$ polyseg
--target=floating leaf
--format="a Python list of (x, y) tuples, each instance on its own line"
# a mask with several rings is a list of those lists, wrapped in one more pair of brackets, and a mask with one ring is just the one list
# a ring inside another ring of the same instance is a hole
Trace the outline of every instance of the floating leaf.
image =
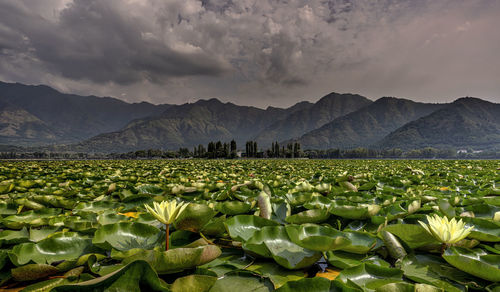
[(395, 235), (405, 243), (412, 249), (428, 245), (435, 244), (439, 244), (439, 242), (435, 240), (433, 236), (429, 234), (426, 230), (419, 225), (413, 224), (393, 224), (385, 227), (381, 230)]
[(16, 281), (31, 281), (46, 277), (57, 273), (60, 271), (55, 267), (50, 265), (44, 264), (29, 264), (21, 267), (15, 268), (11, 270), (12, 276)]
[(350, 244), (350, 240), (345, 237), (342, 232), (334, 229), (330, 227), (326, 227), (313, 224), (306, 224), (302, 225), (286, 225), (286, 231), (292, 242), (310, 250), (319, 251), (326, 251), (339, 249)]
[(343, 270), (339, 275), (337, 279), (345, 284), (349, 281), (361, 288), (369, 291), (374, 290), (384, 285), (391, 283), (395, 283), (402, 282), (402, 278), (403, 272), (398, 269), (383, 267), (367, 263), (361, 263), (363, 264), (354, 267)]
[(343, 218), (352, 219), (366, 219), (377, 214), (381, 210), (381, 206), (373, 204), (360, 204), (356, 206), (348, 205), (333, 205), (330, 209), (330, 213)]
[(222, 213), (228, 215), (233, 215), (244, 214), (250, 211), (251, 207), (251, 204), (239, 201), (226, 201), (218, 204), (217, 205), (217, 210)]
[(285, 227), (281, 226), (267, 226), (258, 231), (262, 234), (263, 242), (268, 249), (271, 255), (276, 262), (287, 269), (298, 269), (310, 266), (321, 258), (321, 253), (304, 248), (292, 242), (287, 235)]
[(480, 249), (468, 249), (457, 247), (449, 247), (443, 255), (443, 258), (450, 264), (458, 269), (483, 279), (494, 282), (500, 282), (500, 255), (492, 255), (487, 253)]
[(186, 230), (194, 232), (198, 232), (208, 223), (213, 216), (214, 218), (215, 212), (211, 208), (206, 205), (200, 204), (190, 203), (179, 216), (176, 220), (174, 224), (176, 229), (182, 230)]
[(229, 235), (234, 239), (240, 241), (246, 241), (252, 237), (256, 231), (259, 231), (262, 227), (267, 226), (274, 226), (279, 225), (277, 222), (252, 215), (238, 215), (229, 219), (225, 222)]
[(303, 271), (291, 270), (286, 269), (274, 263), (268, 262), (257, 262), (248, 267), (247, 270), (257, 273), (261, 275), (270, 279), (276, 289), (284, 285), (286, 282), (300, 280), (307, 276)]
[(232, 292), (236, 291), (241, 292), (265, 292), (274, 291), (273, 286), (271, 282), (265, 278), (258, 277), (252, 274), (248, 273), (240, 273), (235, 274), (227, 275), (220, 279), (218, 279), (209, 291), (212, 292)]
[(105, 249), (109, 249), (112, 247), (118, 250), (127, 250), (135, 248), (140, 248), (149, 249), (161, 244), (164, 236), (160, 230), (153, 226), (141, 223), (131, 222), (124, 222), (120, 223), (109, 224), (101, 226), (95, 233), (92, 243), (95, 245)]
[(278, 292), (297, 292), (301, 291), (305, 292), (310, 291), (325, 292), (329, 292), (331, 283), (329, 279), (319, 276), (313, 278), (305, 278), (300, 280), (287, 282), (283, 286), (276, 290)]
[[(455, 283), (455, 284), (450, 281), (439, 272), (449, 268), (440, 258), (432, 256), (422, 255), (409, 255), (402, 261), (401, 268), (405, 276), (414, 281), (419, 283), (430, 284), (443, 289), (446, 291), (455, 292), (463, 291), (463, 287)], [(460, 271), (451, 272), (457, 275), (460, 274)], [(454, 268), (449, 267), (450, 270)]]
[(285, 220), (288, 223), (293, 224), (316, 223), (320, 223), (326, 221), (329, 217), (330, 215), (327, 209), (312, 209), (310, 210), (304, 211), (299, 213), (288, 216)]
[(214, 284), (217, 280), (217, 278), (212, 276), (202, 275), (191, 275), (183, 277), (176, 279), (170, 288), (172, 292), (202, 292), (209, 291)]
[(348, 252), (360, 254), (364, 254), (375, 248), (379, 242), (377, 238), (365, 232), (359, 231), (344, 231), (343, 234), (346, 238), (350, 240), (350, 244), (344, 246), (340, 248), (340, 250)]
[(205, 264), (217, 258), (221, 253), (221, 249), (214, 245), (207, 245), (194, 248), (177, 248), (162, 252), (155, 250), (141, 250), (129, 257), (124, 259), (123, 263), (129, 263), (138, 260), (142, 260), (146, 261), (160, 274), (164, 274), (173, 273)]
[(9, 256), (12, 262), (17, 266), (23, 265), (32, 261), (39, 264), (51, 263), (62, 260), (69, 260), (77, 258), (83, 254), (92, 250), (92, 240), (72, 232), (60, 232), (37, 243), (24, 243), (17, 245), (9, 252)]
[(158, 277), (156, 273), (146, 261), (135, 261), (105, 276), (97, 278), (87, 281), (75, 284), (63, 285), (54, 288), (50, 291), (58, 292), (63, 291), (129, 291), (169, 291), (169, 290)]

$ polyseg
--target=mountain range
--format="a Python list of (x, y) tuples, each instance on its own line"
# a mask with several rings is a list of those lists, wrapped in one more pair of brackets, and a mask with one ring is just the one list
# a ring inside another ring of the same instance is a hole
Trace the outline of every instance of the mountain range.
[(110, 132), (126, 126), (131, 120), (160, 114), (171, 105), (155, 105), (144, 102), (130, 104), (115, 98), (90, 96), (81, 96), (70, 94), (63, 94), (45, 85), (31, 86), (15, 83), (8, 83), (0, 82), (0, 144), (34, 145), (66, 143), (75, 143), (92, 137), (105, 132)]
[(395, 148), (408, 149), (428, 147), (449, 148), (500, 149), (500, 104), (474, 98), (460, 98), (451, 103), (434, 104), (422, 103), (396, 97), (383, 97), (374, 101), (360, 95), (331, 93), (313, 103), (304, 101), (287, 108), (269, 107), (265, 109), (222, 102), (216, 98), (178, 105), (142, 103), (128, 103), (115, 98), (65, 94), (43, 85), (35, 86), (0, 82), (0, 145), (31, 146), (56, 145), (57, 149), (86, 152), (123, 152), (141, 149), (165, 149), (174, 150), (180, 147), (191, 147), (219, 140), (226, 142), (234, 139), (241, 148), (249, 140), (257, 141), (260, 150), (270, 148), (272, 142), (277, 141), (282, 145), (293, 142), (300, 142), (303, 149), (316, 149), (369, 147), (379, 149)]

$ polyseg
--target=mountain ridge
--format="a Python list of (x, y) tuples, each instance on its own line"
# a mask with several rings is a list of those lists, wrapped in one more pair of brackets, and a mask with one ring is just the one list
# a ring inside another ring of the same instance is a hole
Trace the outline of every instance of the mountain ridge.
[(421, 103), (409, 100), (392, 97), (382, 97), (369, 105), (359, 110), (336, 119), (315, 130), (309, 132), (295, 140), (301, 143), (304, 149), (308, 148), (315, 149), (342, 148), (346, 148), (367, 147), (381, 139), (386, 135), (407, 123), (442, 107), (442, 104), (437, 104)]
[[(27, 137), (20, 137), (19, 140), (25, 140), (32, 144), (49, 143), (68, 143), (77, 142), (104, 132), (117, 130), (123, 127), (132, 119), (154, 115), (162, 112), (171, 105), (154, 105), (146, 102), (136, 103), (128, 103), (118, 99), (109, 97), (83, 96), (63, 93), (44, 85), (26, 85), (18, 83), (10, 83), (0, 82), (0, 101), (7, 103), (22, 109), (42, 121), (54, 133), (54, 137), (40, 141), (34, 140)], [(15, 140), (15, 136), (0, 136), (0, 143), (4, 143), (8, 140)]]
[(176, 105), (167, 104), (155, 105), (146, 102), (130, 103), (110, 97), (82, 96), (62, 93), (45, 85), (37, 86), (0, 82), (0, 144), (27, 147), (40, 147), (44, 145), (55, 145), (45, 149), (86, 152), (122, 152), (153, 148), (167, 150), (204, 145), (211, 141), (229, 142), (234, 139), (240, 148), (249, 140), (257, 141), (260, 150), (268, 149), (275, 140), (281, 145), (293, 142), (300, 142), (303, 149), (350, 149), (358, 147), (369, 147), (375, 149), (399, 148), (406, 149), (429, 147), (443, 148), (458, 147), (472, 147), (479, 149), (500, 149), (500, 104), (476, 98), (460, 98), (451, 103), (424, 103), (396, 97), (383, 97), (374, 101), (357, 94), (333, 92), (324, 96), (314, 103), (303, 101), (286, 108), (269, 106), (265, 109), (251, 106), (238, 105), (231, 102), (223, 102), (217, 98), (201, 99), (195, 102)]
[(324, 96), (311, 106), (292, 113), (284, 119), (277, 121), (266, 128), (252, 138), (262, 144), (270, 144), (275, 141), (281, 141), (285, 139), (298, 137), (312, 130), (320, 127), (336, 118), (355, 111), (365, 106), (369, 105), (372, 101), (362, 96), (355, 94), (341, 94), (333, 92)]
[(392, 148), (396, 147), (404, 149), (427, 147), (436, 147), (440, 148), (444, 145), (448, 147), (476, 147), (483, 148), (493, 144), (500, 144), (500, 104), (492, 103), (478, 98), (464, 97), (456, 100), (452, 103), (435, 112), (411, 122), (392, 132), (383, 139), (375, 144), (374, 147), (387, 148)]

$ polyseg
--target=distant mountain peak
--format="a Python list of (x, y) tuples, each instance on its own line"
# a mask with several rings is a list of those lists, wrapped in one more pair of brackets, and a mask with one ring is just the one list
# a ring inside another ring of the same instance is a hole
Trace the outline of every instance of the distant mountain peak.
[(202, 104), (206, 103), (213, 104), (225, 104), (217, 98), (211, 98), (209, 99), (201, 99), (195, 102), (195, 104)]
[(376, 100), (375, 103), (398, 103), (409, 102), (414, 103), (414, 101), (408, 99), (402, 98), (393, 97), (389, 96), (385, 96)]
[(468, 97), (463, 97), (456, 99), (453, 103), (488, 103), (492, 103), (490, 102), (479, 98), (473, 97), (472, 97), (466, 96)]

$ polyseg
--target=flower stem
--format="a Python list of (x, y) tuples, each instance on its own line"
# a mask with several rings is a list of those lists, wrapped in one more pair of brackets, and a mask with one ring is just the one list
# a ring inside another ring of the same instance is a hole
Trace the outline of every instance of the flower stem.
[(444, 243), (442, 243), (441, 248), (441, 254), (445, 254), (444, 253), (448, 246), (448, 244)]
[(166, 224), (166, 251), (170, 250), (169, 249), (169, 225), (171, 224)]

